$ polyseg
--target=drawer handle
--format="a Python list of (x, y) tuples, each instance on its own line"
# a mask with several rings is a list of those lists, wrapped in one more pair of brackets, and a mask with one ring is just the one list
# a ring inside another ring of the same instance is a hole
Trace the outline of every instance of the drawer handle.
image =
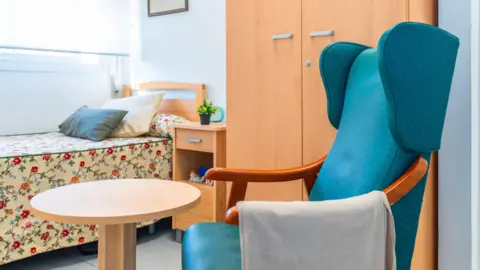
[(332, 30), (327, 30), (323, 31), (316, 31), (310, 32), (310, 36), (312, 37), (327, 36), (332, 36), (334, 35), (334, 31)]
[(187, 138), (186, 141), (192, 143), (200, 143), (201, 141), (201, 139), (197, 138)]
[(273, 35), (272, 38), (273, 40), (284, 39), (291, 39), (293, 38), (293, 34), (276, 34), (278, 35)]

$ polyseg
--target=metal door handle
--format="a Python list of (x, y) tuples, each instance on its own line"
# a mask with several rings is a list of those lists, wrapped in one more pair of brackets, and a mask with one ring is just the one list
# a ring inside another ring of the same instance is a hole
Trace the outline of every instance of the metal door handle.
[(332, 30), (327, 30), (323, 31), (316, 31), (310, 32), (310, 36), (312, 37), (327, 36), (332, 36), (334, 35), (334, 31)]
[(277, 35), (273, 35), (272, 38), (273, 40), (282, 39), (291, 39), (293, 38), (293, 34), (275, 34)]
[(192, 143), (200, 143), (201, 141), (201, 139), (197, 138), (186, 138), (186, 141)]

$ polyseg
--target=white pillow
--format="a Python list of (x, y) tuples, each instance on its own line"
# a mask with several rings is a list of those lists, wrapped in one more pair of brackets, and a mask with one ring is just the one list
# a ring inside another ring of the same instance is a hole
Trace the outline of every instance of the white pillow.
[(102, 107), (102, 109), (107, 109), (126, 110), (128, 113), (114, 132), (109, 137), (122, 137), (120, 138), (136, 137), (145, 134), (149, 131), (151, 120), (158, 110), (164, 95), (164, 93), (157, 93), (159, 94), (137, 96), (111, 100), (106, 102)]

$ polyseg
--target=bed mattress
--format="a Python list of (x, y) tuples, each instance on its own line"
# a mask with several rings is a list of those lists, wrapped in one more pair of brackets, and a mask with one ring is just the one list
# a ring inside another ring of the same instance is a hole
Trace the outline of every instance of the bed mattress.
[(60, 186), (98, 180), (110, 179), (143, 178), (171, 179), (172, 173), (172, 141), (164, 138), (150, 137), (143, 137), (123, 139), (110, 139), (100, 142), (93, 142), (81, 139), (68, 137), (58, 133), (41, 134), (14, 136), (0, 136), (0, 265), (40, 253), (85, 243), (97, 240), (97, 228), (96, 224), (86, 225), (63, 224), (41, 220), (31, 215), (29, 208), (29, 201), (34, 195), (46, 190)]

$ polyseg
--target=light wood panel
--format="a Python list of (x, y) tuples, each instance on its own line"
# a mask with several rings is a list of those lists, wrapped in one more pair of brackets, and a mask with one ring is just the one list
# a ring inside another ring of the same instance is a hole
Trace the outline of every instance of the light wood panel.
[[(147, 82), (139, 84), (138, 91), (150, 91), (154, 90), (177, 91), (191, 91), (195, 92), (195, 99), (176, 98), (170, 99), (163, 99), (159, 109), (159, 113), (179, 115), (191, 121), (199, 121), (199, 116), (195, 108), (202, 103), (206, 97), (206, 85), (204, 84), (181, 83), (173, 82), (153, 81), (155, 82)], [(132, 90), (131, 85), (123, 85), (123, 97), (128, 97), (132, 95)]]
[[(407, 19), (407, 0), (358, 0), (354, 1), (348, 0), (303, 0), (303, 27), (302, 31), (303, 47), (303, 96), (302, 100), (303, 116), (303, 164), (316, 160), (328, 152), (335, 138), (336, 130), (328, 123), (326, 97), (318, 67), (320, 54), (324, 47), (332, 42), (349, 41), (375, 46), (382, 33), (392, 25)], [(311, 37), (310, 33), (314, 31), (324, 31), (327, 30), (334, 30), (334, 36)], [(310, 67), (305, 66), (306, 61), (312, 62)]]
[(159, 108), (158, 112), (165, 114), (171, 114), (181, 116), (186, 119), (192, 121), (199, 121), (199, 116), (196, 110), (197, 103), (192, 99), (163, 99)]
[(185, 123), (181, 123), (175, 124), (171, 127), (178, 128), (180, 128), (194, 130), (216, 131), (226, 131), (226, 124), (224, 123), (213, 123), (213, 122), (208, 125), (201, 125), (200, 123), (196, 122), (187, 122)]
[(136, 270), (136, 223), (131, 224), (107, 225), (99, 225), (98, 257), (98, 270)]
[(438, 0), (410, 0), (408, 6), (409, 13), (408, 14), (408, 20), (410, 21), (421, 22), (434, 25), (438, 24)]
[[(226, 2), (227, 24), (227, 118), (229, 124), (227, 146), (227, 166), (231, 168), (264, 169), (286, 168), (301, 165), (302, 161), (301, 76), (301, 1), (283, 0), (269, 1), (247, 0), (230, 0)], [(248, 186), (247, 199), (278, 200), (297, 200), (301, 198), (302, 188), (301, 180), (287, 183), (273, 184), (253, 184)], [(273, 40), (272, 36), (278, 34), (292, 34), (294, 38)]]
[[(213, 220), (217, 222), (223, 222), (227, 199), (226, 182), (222, 181), (215, 181), (214, 186), (215, 191), (214, 202), (215, 207)], [(226, 167), (226, 131), (220, 131), (214, 133), (214, 149), (218, 149), (217, 150), (214, 155), (214, 167), (219, 168)]]
[(122, 86), (122, 96), (125, 97), (130, 97), (132, 94), (132, 90), (131, 86), (132, 85), (126, 84)]

